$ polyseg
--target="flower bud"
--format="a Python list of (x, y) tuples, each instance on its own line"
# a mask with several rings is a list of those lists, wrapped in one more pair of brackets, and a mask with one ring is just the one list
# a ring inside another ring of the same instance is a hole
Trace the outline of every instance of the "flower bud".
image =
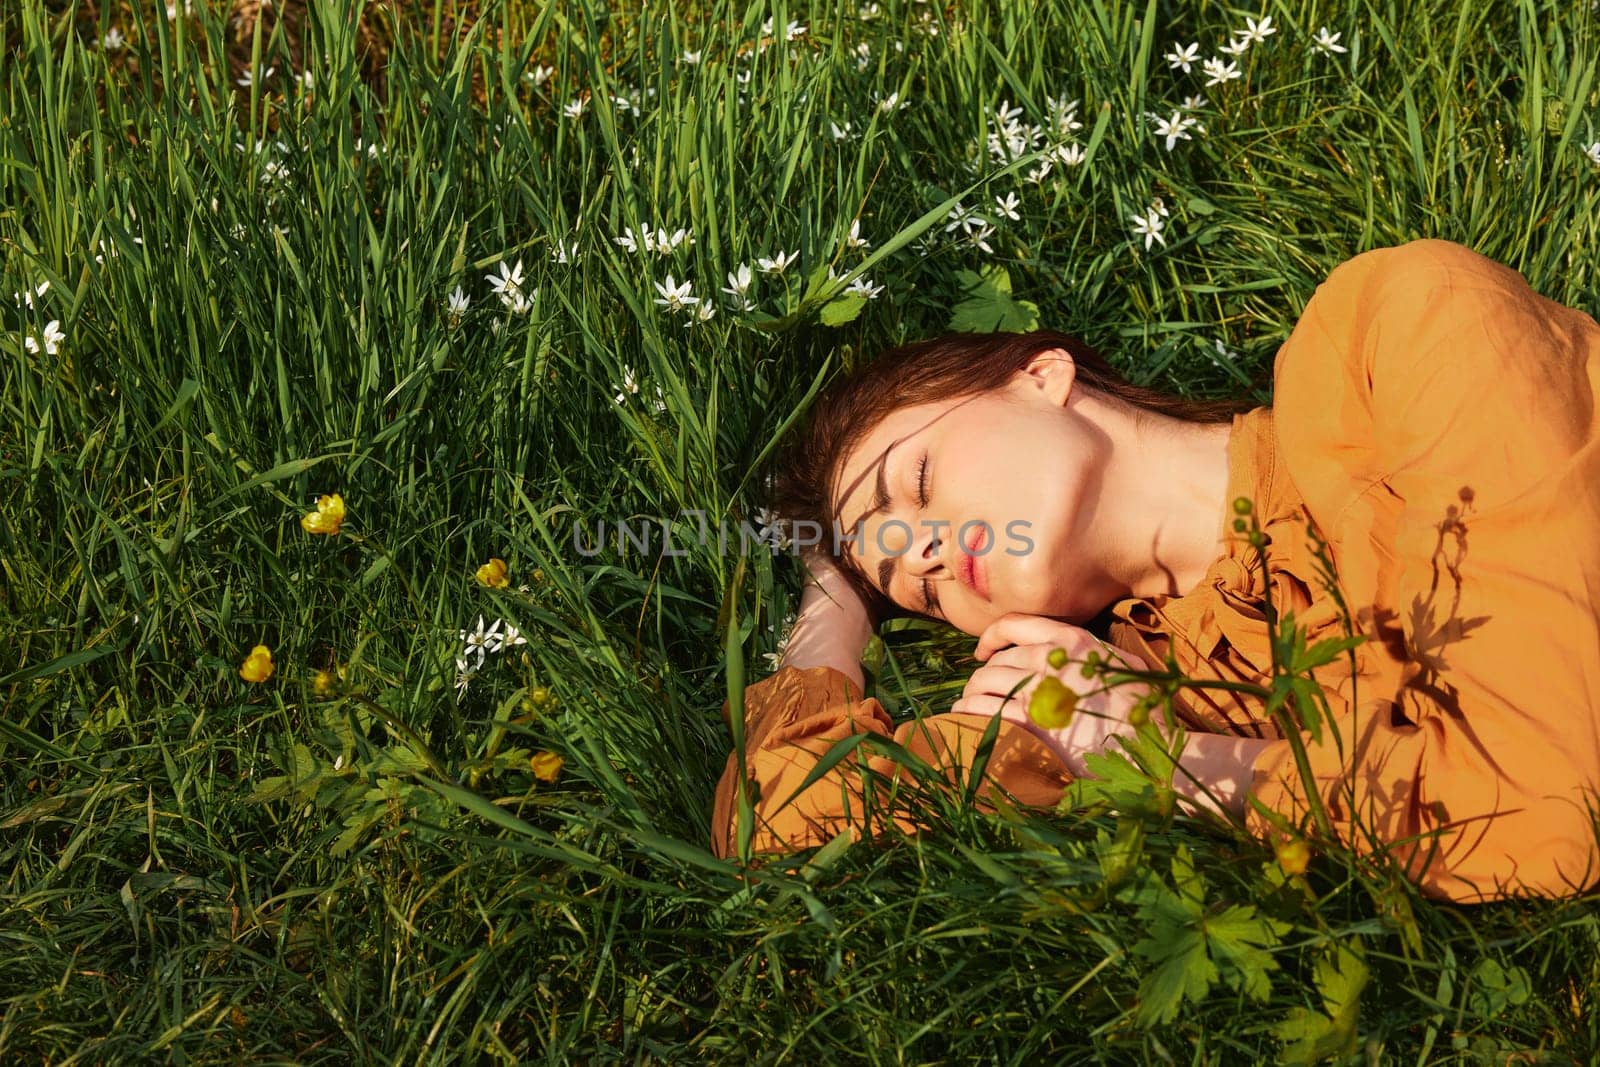
[(1057, 670), (1061, 669), (1066, 666), (1068, 659), (1067, 652), (1062, 648), (1052, 648), (1048, 655), (1047, 660), (1050, 667)]

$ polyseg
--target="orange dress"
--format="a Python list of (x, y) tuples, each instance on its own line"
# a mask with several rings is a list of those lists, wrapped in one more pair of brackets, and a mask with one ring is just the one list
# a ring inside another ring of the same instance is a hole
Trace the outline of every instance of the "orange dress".
[[(1195, 589), (1180, 597), (1127, 598), (1111, 606), (1108, 642), (1161, 663), (1168, 652), (1190, 678), (1271, 684), (1271, 653), (1262, 606), (1269, 591), (1280, 618), (1291, 610), (1309, 645), (1345, 635), (1336, 599), (1323, 588), (1309, 530), (1316, 530), (1336, 568), (1337, 587), (1363, 644), (1315, 672), (1332, 714), (1320, 744), (1302, 732), (1314, 781), (1342, 843), (1359, 853), (1387, 848), (1427, 896), (1469, 903), (1512, 895), (1569, 896), (1600, 883), (1600, 850), (1590, 806), (1600, 806), (1600, 439), (1594, 401), (1600, 389), (1600, 327), (1590, 316), (1537, 295), (1517, 272), (1456, 243), (1429, 239), (1360, 254), (1336, 268), (1318, 288), (1274, 362), (1274, 404), (1233, 418), (1226, 503), (1247, 495), (1266, 534), (1266, 581), (1246, 539), (1234, 535)], [(837, 670), (785, 668), (745, 690), (747, 770), (758, 785), (756, 851), (786, 850), (826, 842), (859, 812), (860, 774), (847, 759), (813, 784), (796, 805), (777, 810), (833, 741), (862, 730), (889, 735), (892, 724), (876, 700), (852, 700)], [(1251, 798), (1293, 826), (1310, 828), (1305, 791), (1289, 747), (1256, 698), (1224, 690), (1184, 689), (1173, 702), (1188, 729), (1271, 739), (1254, 764)], [(983, 778), (1028, 805), (1049, 806), (1072, 778), (1048, 747), (1023, 728), (1004, 721)], [(944, 714), (921, 720), (950, 778), (963, 777), (989, 716)], [(713, 818), (714, 847), (723, 857), (734, 853), (738, 753), (732, 754), (719, 784)], [(1245, 825), (1262, 838), (1279, 832), (1252, 806)], [(893, 736), (907, 739), (917, 723), (905, 723)]]

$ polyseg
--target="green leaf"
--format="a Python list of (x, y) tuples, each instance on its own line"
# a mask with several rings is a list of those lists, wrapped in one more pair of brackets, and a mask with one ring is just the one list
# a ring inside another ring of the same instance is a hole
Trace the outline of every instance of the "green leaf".
[(1013, 299), (1010, 277), (1004, 267), (991, 264), (978, 273), (963, 270), (957, 272), (958, 284), (970, 295), (954, 307), (949, 327), (952, 331), (985, 333), (998, 331), (1027, 332), (1037, 328), (1039, 323), (1039, 309), (1035, 303)]
[(1493, 957), (1484, 957), (1471, 971), (1471, 984), (1468, 1000), (1468, 1008), (1480, 1018), (1489, 1019), (1501, 1013), (1506, 1007), (1524, 1004), (1532, 991), (1529, 976), (1523, 968), (1514, 966), (1507, 971)]
[(1314, 965), (1315, 983), (1323, 1001), (1324, 1011), (1317, 1011), (1303, 1007), (1294, 1007), (1273, 1028), (1274, 1036), (1291, 1044), (1280, 1052), (1279, 1062), (1283, 1064), (1306, 1064), (1355, 1055), (1357, 1048), (1360, 995), (1369, 978), (1359, 937), (1346, 941), (1330, 942), (1327, 951)]
[(1259, 1001), (1265, 1001), (1271, 991), (1267, 972), (1278, 968), (1276, 961), (1264, 948), (1277, 945), (1282, 935), (1290, 931), (1289, 925), (1266, 916), (1257, 915), (1255, 906), (1234, 904), (1218, 915), (1205, 920), (1203, 925), (1209, 949), (1215, 958), (1227, 964), (1226, 976), (1230, 985)]
[(829, 326), (838, 326), (846, 324), (856, 319), (866, 304), (866, 298), (858, 293), (846, 293), (829, 302), (821, 308), (820, 318), (823, 324)]
[(1141, 1026), (1160, 1025), (1173, 1021), (1183, 1000), (1199, 1001), (1219, 979), (1258, 1000), (1265, 1000), (1271, 992), (1267, 973), (1278, 966), (1266, 949), (1277, 945), (1290, 928), (1287, 924), (1258, 914), (1251, 905), (1231, 905), (1211, 915), (1204, 902), (1206, 882), (1195, 868), (1188, 846), (1179, 845), (1171, 865), (1175, 891), (1159, 884), (1151, 900), (1140, 909), (1138, 917), (1148, 924), (1148, 935), (1135, 946), (1134, 952), (1157, 964), (1141, 984), (1139, 1014)]

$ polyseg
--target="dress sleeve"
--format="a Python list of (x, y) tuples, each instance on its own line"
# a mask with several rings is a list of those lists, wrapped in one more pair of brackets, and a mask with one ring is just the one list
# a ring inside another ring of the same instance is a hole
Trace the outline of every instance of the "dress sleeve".
[[(1368, 384), (1363, 395), (1323, 395), (1314, 399), (1370, 419), (1370, 460), (1379, 474), (1367, 491), (1382, 497), (1369, 513), (1393, 517), (1371, 533), (1383, 559), (1369, 632), (1404, 662), (1399, 687), (1355, 704), (1329, 696), (1338, 741), (1325, 728), (1320, 745), (1303, 733), (1313, 779), (1343, 844), (1361, 854), (1386, 848), (1427, 895), (1470, 904), (1512, 895), (1561, 896), (1582, 892), (1600, 879), (1593, 814), (1600, 769), (1600, 447), (1593, 398), (1600, 383), (1600, 328), (1591, 317), (1537, 295), (1517, 272), (1454, 243), (1430, 240), (1365, 254), (1339, 267), (1305, 310), (1313, 335), (1359, 363), (1350, 380)], [(1256, 758), (1251, 793), (1269, 811), (1303, 830), (1310, 824), (1303, 784), (1287, 740), (1276, 740)], [(1251, 807), (1246, 822), (1258, 836), (1276, 836), (1272, 818)]]
[[(887, 756), (859, 747), (791, 801), (797, 789), (833, 744), (860, 732), (889, 737), (957, 783), (966, 780), (990, 716), (945, 713), (903, 723), (897, 729), (877, 699), (861, 697), (846, 674), (832, 667), (784, 668), (745, 689), (745, 770), (754, 819), (752, 852), (783, 853), (826, 843), (846, 828), (876, 836), (886, 831), (890, 821), (906, 834), (923, 830), (912, 812), (894, 809), (881, 793), (874, 797), (874, 822), (868, 827), (865, 813), (866, 767), (894, 780), (902, 768)], [(1049, 807), (1058, 802), (1073, 777), (1052, 750), (1022, 726), (1002, 720), (986, 767), (979, 805), (991, 811), (996, 786), (1025, 807)], [(723, 859), (737, 854), (739, 752), (730, 753), (715, 795), (712, 822), (712, 850)], [(731, 723), (729, 705), (724, 701), (723, 717)]]

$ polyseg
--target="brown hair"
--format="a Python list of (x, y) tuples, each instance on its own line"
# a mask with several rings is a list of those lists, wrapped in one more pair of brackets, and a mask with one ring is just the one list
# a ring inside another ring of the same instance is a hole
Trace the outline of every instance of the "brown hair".
[[(818, 395), (806, 424), (787, 443), (779, 455), (771, 483), (769, 506), (785, 521), (815, 523), (805, 529), (823, 531), (822, 544), (832, 551), (834, 526), (829, 492), (841, 460), (886, 416), (903, 407), (981, 394), (1004, 386), (1036, 354), (1060, 347), (1075, 360), (1075, 381), (1143, 410), (1198, 423), (1218, 423), (1261, 405), (1251, 399), (1192, 400), (1129, 383), (1090, 345), (1070, 335), (1046, 329), (1027, 333), (949, 334), (892, 348), (851, 374), (837, 378)], [(847, 553), (840, 566), (876, 621), (909, 613), (879, 592)]]

